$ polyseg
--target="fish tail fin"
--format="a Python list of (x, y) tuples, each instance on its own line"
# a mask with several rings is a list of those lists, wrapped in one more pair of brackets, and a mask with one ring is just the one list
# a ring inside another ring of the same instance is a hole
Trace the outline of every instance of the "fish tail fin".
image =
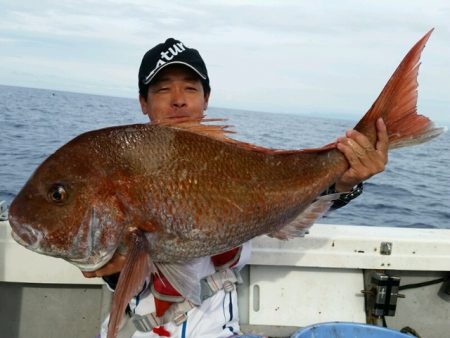
[(418, 84), (417, 79), (420, 62), (419, 62), (422, 51), (433, 30), (432, 28), (428, 33), (423, 36), (412, 48), (404, 58), (387, 83), (379, 96), (365, 115), (359, 122), (354, 129), (366, 135), (374, 145), (377, 138), (375, 123), (378, 118), (382, 117), (386, 125), (389, 138), (389, 147), (392, 149), (422, 143), (440, 135), (446, 129), (435, 127), (432, 121), (428, 117), (417, 114), (417, 90)]
[(149, 276), (151, 268), (151, 262), (148, 253), (148, 247), (147, 240), (141, 231), (130, 232), (130, 243), (124, 267), (121, 272), (113, 298), (107, 336), (109, 338), (116, 338), (121, 322), (129, 301), (141, 291), (146, 277)]

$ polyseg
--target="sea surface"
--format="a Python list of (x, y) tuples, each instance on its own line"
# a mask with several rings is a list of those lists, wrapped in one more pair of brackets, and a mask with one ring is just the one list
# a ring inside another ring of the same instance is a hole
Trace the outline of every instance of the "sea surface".
[[(6, 86), (0, 86), (0, 200), (6, 200), (8, 205), (39, 164), (49, 155), (76, 135), (89, 130), (115, 125), (148, 122), (147, 118), (141, 113), (137, 99), (121, 98)], [(384, 172), (368, 180), (364, 187), (364, 193), (347, 206), (327, 215), (319, 222), (352, 225), (385, 226), (423, 228), (450, 228), (450, 132), (429, 143), (390, 152), (388, 166)], [(237, 133), (234, 137), (260, 145), (277, 148), (290, 149), (321, 146), (334, 140), (355, 125), (356, 121), (329, 119), (307, 116), (268, 113), (214, 108), (210, 108), (207, 115), (211, 117), (226, 117)]]

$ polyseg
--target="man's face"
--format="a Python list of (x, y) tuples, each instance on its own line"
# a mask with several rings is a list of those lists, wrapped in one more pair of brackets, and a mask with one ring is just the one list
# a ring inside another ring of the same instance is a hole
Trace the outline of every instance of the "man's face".
[(178, 65), (173, 65), (161, 70), (159, 74), (150, 82), (147, 99), (140, 97), (140, 102), (143, 113), (149, 116), (151, 121), (156, 122), (169, 117), (185, 116), (196, 117), (200, 117), (207, 108), (209, 94), (205, 96), (202, 84), (198, 75), (186, 66)]

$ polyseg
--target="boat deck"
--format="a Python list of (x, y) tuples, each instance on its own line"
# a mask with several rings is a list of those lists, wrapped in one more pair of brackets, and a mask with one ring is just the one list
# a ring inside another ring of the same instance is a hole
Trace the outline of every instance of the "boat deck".
[[(253, 240), (251, 264), (243, 270), (244, 283), (239, 286), (240, 320), (245, 331), (279, 337), (288, 336), (297, 328), (320, 322), (333, 321), (367, 322), (366, 309), (367, 297), (360, 291), (367, 288), (367, 277), (374, 272), (400, 277), (400, 285), (413, 284), (441, 279), (440, 283), (400, 291), (406, 297), (398, 299), (395, 316), (385, 318), (389, 328), (400, 329), (409, 325), (426, 338), (445, 337), (450, 330), (450, 288), (448, 280), (450, 276), (450, 229), (414, 229), (316, 224), (305, 238), (282, 241), (266, 237), (260, 237)], [(97, 334), (100, 321), (109, 310), (110, 294), (100, 279), (85, 279), (77, 268), (60, 259), (39, 255), (23, 248), (11, 239), (8, 222), (0, 222), (0, 331), (7, 337), (93, 337)]]

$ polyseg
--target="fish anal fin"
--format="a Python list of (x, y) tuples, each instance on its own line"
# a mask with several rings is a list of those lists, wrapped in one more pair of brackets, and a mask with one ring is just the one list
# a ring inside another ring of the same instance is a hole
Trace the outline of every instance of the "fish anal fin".
[(309, 228), (328, 211), (333, 204), (341, 195), (341, 193), (337, 193), (333, 194), (324, 195), (319, 197), (311, 204), (299, 215), (291, 222), (286, 225), (282, 228), (269, 234), (267, 235), (281, 240), (286, 240), (297, 237), (304, 237), (307, 233)]
[(120, 275), (117, 286), (114, 293), (113, 300), (108, 328), (107, 338), (112, 338), (116, 337), (126, 308), (129, 302), (142, 288), (146, 278), (154, 268), (151, 266), (151, 262), (148, 253), (148, 244), (147, 240), (142, 232), (138, 230), (130, 232), (128, 240), (129, 244), (125, 263)]

